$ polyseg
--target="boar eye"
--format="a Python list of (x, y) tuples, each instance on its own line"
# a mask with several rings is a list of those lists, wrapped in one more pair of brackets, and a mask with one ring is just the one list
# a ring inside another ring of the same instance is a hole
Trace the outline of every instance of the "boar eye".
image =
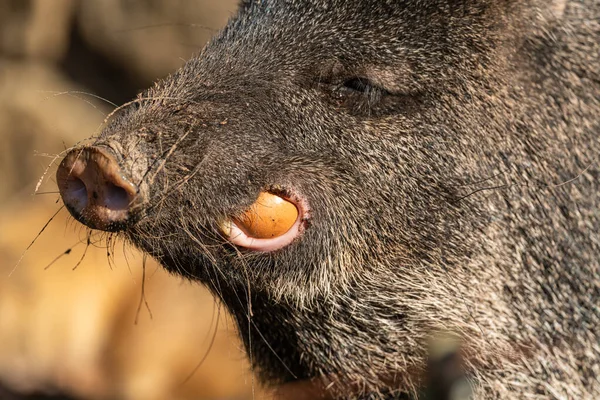
[(386, 89), (378, 85), (370, 80), (366, 78), (360, 77), (354, 77), (344, 81), (341, 86), (341, 91), (345, 94), (357, 94), (370, 97), (370, 100), (378, 100), (389, 93)]
[(377, 87), (371, 83), (368, 79), (362, 78), (352, 78), (347, 80), (343, 84), (343, 88), (358, 92), (364, 92), (362, 93), (368, 92)]
[(241, 215), (233, 218), (233, 222), (245, 233), (250, 237), (257, 239), (268, 239), (281, 236), (291, 229), (299, 215), (298, 210), (294, 204), (274, 194), (267, 192), (262, 192), (254, 203)]
[(363, 75), (349, 75), (343, 71), (335, 73), (323, 73), (323, 76), (318, 77), (317, 84), (320, 91), (323, 95), (323, 99), (333, 106), (338, 110), (348, 112), (357, 116), (373, 118), (386, 115), (397, 112), (397, 110), (406, 110), (403, 108), (396, 108), (395, 105), (405, 97), (401, 94), (391, 91), (376, 80), (369, 79)]
[(389, 94), (387, 90), (366, 78), (360, 77), (353, 77), (343, 81), (334, 92), (338, 100), (338, 105), (343, 105), (358, 112), (366, 110), (370, 110)]

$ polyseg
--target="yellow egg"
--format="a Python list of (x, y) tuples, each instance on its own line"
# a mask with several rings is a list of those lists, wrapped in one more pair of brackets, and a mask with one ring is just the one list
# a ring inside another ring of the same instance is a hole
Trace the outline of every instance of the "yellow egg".
[(237, 226), (249, 236), (258, 239), (266, 239), (280, 236), (287, 232), (294, 224), (298, 217), (299, 212), (294, 204), (276, 195), (266, 192), (261, 192), (256, 202), (242, 215), (234, 219)]

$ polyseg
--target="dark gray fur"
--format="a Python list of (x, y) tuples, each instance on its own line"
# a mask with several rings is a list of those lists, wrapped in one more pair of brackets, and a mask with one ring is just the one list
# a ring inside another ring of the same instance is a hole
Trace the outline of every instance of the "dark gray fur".
[[(148, 197), (137, 211), (138, 222), (123, 233), (126, 238), (174, 272), (207, 284), (234, 315), (252, 361), (266, 382), (276, 384), (315, 377), (336, 383), (333, 387), (341, 397), (401, 391), (417, 397), (431, 341), (451, 334), (461, 339), (464, 362), (478, 399), (565, 398), (600, 399), (600, 310), (599, 233), (600, 1), (552, 0), (250, 0), (198, 56), (117, 113), (98, 141), (119, 150), (126, 169), (139, 180)], [(311, 223), (301, 239), (274, 254), (251, 254), (224, 244), (216, 230), (218, 220), (247, 208), (262, 190), (272, 188), (294, 189), (309, 198)], [(353, 77), (369, 81), (366, 93), (350, 89)]]

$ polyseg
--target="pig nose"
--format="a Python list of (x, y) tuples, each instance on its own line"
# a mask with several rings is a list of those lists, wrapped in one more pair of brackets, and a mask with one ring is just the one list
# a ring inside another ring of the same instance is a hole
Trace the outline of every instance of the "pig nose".
[(131, 208), (138, 195), (138, 188), (122, 170), (113, 151), (107, 147), (101, 146), (93, 146), (71, 150), (62, 161), (57, 171), (57, 182), (62, 199), (69, 212), (79, 221), (91, 228), (107, 231), (116, 231), (123, 230), (131, 219)]

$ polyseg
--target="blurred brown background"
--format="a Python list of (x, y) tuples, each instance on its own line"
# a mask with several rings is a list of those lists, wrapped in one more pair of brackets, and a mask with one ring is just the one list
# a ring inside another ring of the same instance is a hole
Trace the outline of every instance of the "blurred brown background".
[(54, 180), (55, 165), (51, 166), (36, 196), (33, 191), (49, 163), (65, 148), (95, 133), (114, 104), (122, 104), (155, 80), (173, 71), (201, 47), (235, 11), (235, 0), (0, 0), (0, 399), (15, 399), (21, 395), (63, 393), (79, 399), (240, 399), (265, 397), (252, 378), (231, 320), (202, 287), (165, 274), (153, 261), (147, 261), (144, 291), (148, 306), (138, 307), (142, 298), (142, 256), (118, 243), (111, 257), (101, 236), (95, 237), (84, 258), (86, 231), (73, 222), (62, 209), (27, 252), (22, 253), (60, 206)]

